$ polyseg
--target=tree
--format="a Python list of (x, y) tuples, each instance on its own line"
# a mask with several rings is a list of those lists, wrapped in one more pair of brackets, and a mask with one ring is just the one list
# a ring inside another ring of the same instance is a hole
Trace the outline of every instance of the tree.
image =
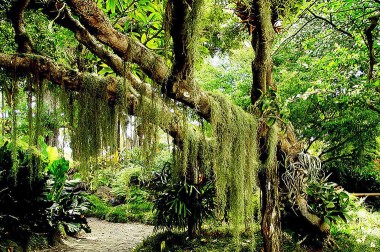
[(378, 55), (378, 46), (373, 48), (368, 40), (368, 35), (373, 39), (378, 39), (378, 32), (376, 28), (376, 17), (379, 12), (379, 4), (375, 1), (333, 1), (329, 2), (318, 2), (305, 9), (304, 13), (280, 39), (276, 50), (275, 63), (280, 95), (288, 101), (290, 112), (290, 119), (295, 127), (297, 136), (305, 141), (306, 149), (310, 150), (319, 155), (328, 171), (332, 173), (331, 179), (340, 184), (349, 191), (353, 192), (362, 191), (378, 191), (378, 178), (376, 170), (376, 138), (379, 134), (379, 120), (377, 108), (379, 102), (377, 88), (378, 77), (375, 73), (379, 65), (371, 59), (374, 55)]

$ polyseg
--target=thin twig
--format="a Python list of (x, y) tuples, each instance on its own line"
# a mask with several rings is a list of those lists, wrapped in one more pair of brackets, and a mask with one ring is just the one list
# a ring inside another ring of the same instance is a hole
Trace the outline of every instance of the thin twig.
[(118, 22), (127, 12), (129, 8), (137, 2), (136, 0), (135, 0), (131, 2), (131, 4), (126, 7), (120, 15), (120, 17), (116, 19), (112, 25), (113, 26), (115, 26)]
[(308, 11), (316, 18), (321, 20), (329, 24), (336, 30), (346, 35), (352, 39), (354, 39), (354, 36), (352, 34), (347, 31), (346, 31), (339, 27), (330, 20), (327, 19), (321, 16), (316, 15), (316, 14), (309, 9)]
[(161, 27), (156, 33), (151, 36), (153, 37), (148, 38), (143, 44), (146, 46), (148, 42), (155, 38), (163, 31), (163, 27)]

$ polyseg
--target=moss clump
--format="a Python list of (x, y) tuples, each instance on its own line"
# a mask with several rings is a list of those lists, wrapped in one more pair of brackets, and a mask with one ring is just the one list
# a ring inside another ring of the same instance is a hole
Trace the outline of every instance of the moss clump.
[(256, 189), (256, 175), (259, 165), (257, 139), (258, 119), (247, 113), (239, 107), (233, 106), (229, 100), (221, 95), (209, 94), (212, 98), (211, 122), (212, 126), (211, 134), (213, 139), (213, 154), (213, 169), (215, 176), (218, 203), (220, 214), (224, 214), (226, 210), (230, 213), (230, 219), (233, 226), (233, 231), (234, 235), (239, 235), (241, 225), (249, 226), (253, 226), (253, 215), (255, 207), (252, 197)]
[(211, 118), (210, 123), (203, 123), (205, 124), (201, 131), (198, 123), (195, 121), (188, 123), (190, 116), (186, 116), (182, 124), (185, 130), (184, 134), (183, 141), (179, 146), (175, 147), (175, 158), (173, 174), (177, 174), (177, 178), (184, 178), (195, 184), (199, 183), (199, 178), (213, 174), (216, 188), (217, 206), (217, 217), (228, 221), (231, 225), (234, 236), (238, 237), (244, 227), (248, 230), (255, 231), (255, 226), (254, 213), (257, 212), (257, 205), (252, 198), (257, 189), (256, 180), (259, 165), (257, 139), (258, 118), (256, 118), (239, 107), (235, 106), (223, 95), (210, 93), (211, 101)]
[(124, 82), (126, 86), (118, 85), (116, 89), (118, 99), (110, 102), (107, 88), (110, 80), (105, 78), (103, 80), (96, 82), (93, 81), (92, 75), (86, 75), (82, 84), (79, 92), (64, 90), (58, 92), (58, 96), (71, 131), (70, 141), (73, 149), (73, 158), (81, 162), (81, 168), (87, 169), (86, 161), (91, 157), (96, 157), (101, 154), (113, 155), (117, 151), (118, 145), (119, 124), (118, 121), (124, 117), (125, 113), (124, 105), (128, 96), (129, 90), (128, 83)]

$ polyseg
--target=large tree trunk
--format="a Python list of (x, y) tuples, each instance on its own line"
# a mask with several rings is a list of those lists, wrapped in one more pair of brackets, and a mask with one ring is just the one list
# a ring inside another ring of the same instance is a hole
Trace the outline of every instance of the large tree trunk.
[(276, 153), (277, 153), (277, 146), (278, 136), (277, 127), (275, 124), (266, 135), (267, 148), (262, 156), (265, 156), (260, 173), (260, 186), (262, 194), (261, 207), (262, 218), (261, 227), (261, 231), (264, 242), (264, 251), (269, 252), (276, 252), (280, 251), (280, 243), (281, 231), (280, 218), (279, 195), (279, 177)]
[[(260, 159), (262, 163), (262, 167), (260, 173), (260, 187), (262, 194), (261, 210), (262, 216), (261, 230), (264, 242), (264, 250), (267, 252), (275, 252), (280, 251), (280, 240), (281, 234), (280, 219), (279, 196), (279, 176), (276, 156), (277, 142), (277, 126), (268, 127), (264, 121), (259, 133), (260, 151)], [(269, 87), (274, 87), (272, 75), (272, 65), (271, 52), (275, 34), (272, 23), (272, 14), (270, 1), (266, 0), (258, 0), (253, 2), (252, 7), (252, 13), (257, 14), (253, 17), (254, 23), (254, 29), (252, 33), (252, 44), (255, 54), (255, 58), (252, 64), (253, 81), (251, 93), (251, 98), (252, 104), (255, 104), (261, 96), (266, 94)]]

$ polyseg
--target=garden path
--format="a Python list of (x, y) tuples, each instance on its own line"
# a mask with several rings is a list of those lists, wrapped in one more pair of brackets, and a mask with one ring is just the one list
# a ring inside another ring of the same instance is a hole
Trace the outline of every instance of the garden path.
[(113, 223), (93, 218), (88, 218), (88, 222), (91, 228), (92, 233), (81, 233), (77, 238), (69, 237), (64, 240), (64, 244), (47, 250), (43, 250), (43, 252), (72, 252), (76, 251), (93, 252), (102, 252), (111, 251), (120, 252), (129, 251), (138, 244), (145, 238), (152, 234), (153, 230), (153, 226), (135, 223)]

